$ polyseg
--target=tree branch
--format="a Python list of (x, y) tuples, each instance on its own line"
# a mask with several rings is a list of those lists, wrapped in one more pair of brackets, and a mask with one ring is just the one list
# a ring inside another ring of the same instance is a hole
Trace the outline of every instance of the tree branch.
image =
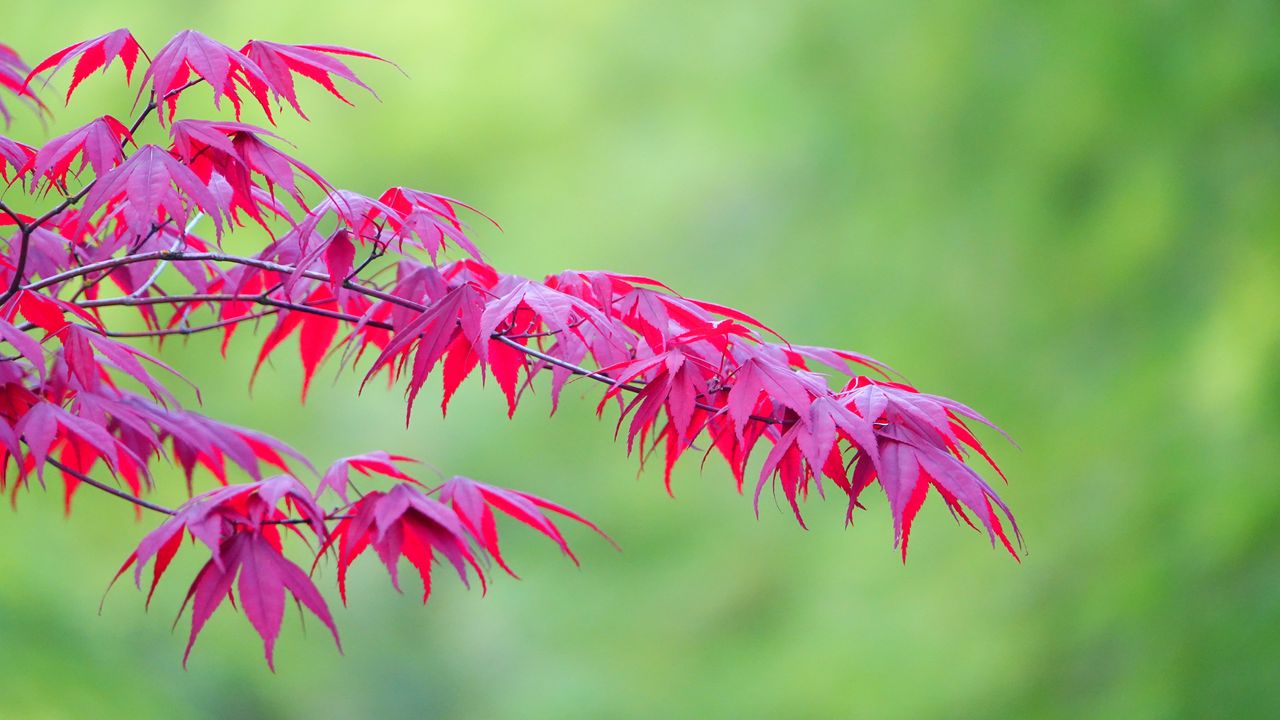
[(18, 228), (20, 233), (26, 233), (27, 229), (27, 225), (15, 211), (10, 208), (0, 199), (0, 212), (2, 212), (10, 217)]
[[(263, 260), (213, 252), (187, 253), (171, 251), (153, 251), (144, 253), (113, 258), (75, 268), (28, 285), (22, 289), (35, 290), (91, 272), (152, 260), (167, 260), (173, 262), (218, 262), (244, 265), (291, 276), (296, 274), (310, 279), (330, 281), (327, 274)], [(288, 310), (305, 312), (354, 323), (362, 319), (353, 315), (271, 298), (264, 294), (254, 295), (193, 294), (182, 296), (174, 296), (114, 298), (78, 303), (85, 308), (119, 305), (175, 304), (182, 302), (217, 302), (244, 301)], [(526, 355), (567, 370), (574, 374), (633, 393), (639, 393), (643, 387), (630, 383), (620, 384), (607, 374), (568, 362), (521, 343), (501, 333), (494, 333), (490, 337)], [(360, 294), (421, 312), (428, 308), (420, 303), (366, 286), (347, 278), (341, 286)], [(393, 331), (394, 325), (366, 319), (365, 325)], [(751, 414), (751, 420), (768, 424), (780, 423), (776, 418)], [(722, 408), (703, 402), (697, 402), (695, 406), (707, 412), (718, 413)]]
[(197, 326), (186, 326), (145, 331), (108, 331), (104, 334), (109, 337), (122, 338), (159, 338), (177, 335), (186, 336), (220, 328), (246, 321), (257, 319), (274, 315), (278, 313), (278, 308), (265, 311), (254, 313)]
[[(317, 271), (299, 270), (295, 267), (258, 259), (211, 252), (187, 253), (168, 251), (154, 251), (109, 259), (72, 269), (31, 284), (22, 289), (35, 290), (90, 272), (158, 259), (174, 262), (221, 262), (243, 265), (288, 275), (296, 274), (311, 279), (329, 281), (329, 275)], [(173, 304), (180, 302), (216, 302), (239, 301), (252, 302), (288, 310), (307, 312), (350, 322), (358, 322), (362, 319), (352, 315), (274, 299), (263, 295), (242, 296), (237, 295), (194, 294), (183, 296), (169, 296), (145, 298), (117, 298), (79, 303), (83, 307), (99, 307), (113, 305)], [(565, 361), (525, 345), (502, 333), (493, 333), (491, 338), (523, 353), (581, 376), (634, 393), (641, 392), (642, 386), (628, 383), (620, 384), (607, 374)], [(359, 284), (349, 278), (341, 283), (345, 289), (420, 312), (428, 307), (411, 300)], [(777, 425), (779, 419), (752, 414), (750, 420)], [(395, 331), (394, 325), (368, 320), (365, 325)], [(697, 408), (713, 413), (720, 412), (721, 408), (698, 401)], [(361, 265), (368, 266), (371, 258)]]
[[(142, 508), (170, 516), (177, 515), (179, 510), (151, 502), (97, 480), (86, 474), (76, 470), (52, 458), (47, 458), (46, 463), (92, 487)], [(311, 522), (308, 518), (283, 518), (285, 519), (267, 520), (263, 524), (276, 525), (290, 525), (307, 524)], [(343, 514), (339, 511), (334, 511), (324, 516), (323, 521), (327, 523), (349, 519), (349, 515)]]
[[(186, 295), (137, 298), (132, 297), (110, 298), (79, 303), (80, 307), (91, 308), (113, 306), (131, 306), (180, 303), (185, 302), (250, 302), (287, 310), (307, 313), (353, 323), (361, 322), (362, 318), (346, 313), (255, 295), (190, 294)], [(489, 337), (526, 355), (569, 371), (576, 375), (594, 380), (633, 393), (641, 392), (644, 386), (631, 383), (621, 383), (607, 374), (568, 362), (521, 343), (503, 333), (495, 332)], [(391, 324), (374, 320), (364, 320), (364, 325), (394, 332), (396, 328)], [(749, 419), (768, 424), (776, 424), (781, 422), (775, 418), (752, 414)], [(695, 406), (707, 412), (718, 413), (722, 408), (703, 402), (696, 402)], [(393, 296), (389, 296), (404, 306), (424, 310), (425, 306)], [(351, 289), (358, 291), (366, 290), (363, 286), (353, 285)], [(246, 316), (237, 320), (250, 319)]]
[(97, 480), (83, 473), (73, 469), (52, 458), (46, 458), (47, 463), (82, 482), (109, 494), (143, 508), (168, 515), (175, 515), (177, 510), (151, 502)]

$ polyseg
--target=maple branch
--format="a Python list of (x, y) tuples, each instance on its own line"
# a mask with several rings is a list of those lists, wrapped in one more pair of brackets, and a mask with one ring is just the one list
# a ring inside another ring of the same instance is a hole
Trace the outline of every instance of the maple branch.
[[(308, 313), (353, 323), (362, 320), (359, 316), (307, 305), (280, 300), (260, 295), (245, 295), (197, 293), (193, 294), (147, 297), (129, 297), (109, 298), (78, 303), (79, 307), (90, 308), (117, 306), (134, 306), (191, 302), (252, 302), (286, 310)], [(490, 337), (525, 354), (574, 373), (613, 386), (617, 381), (609, 375), (573, 364), (524, 345), (501, 333), (493, 333)], [(394, 331), (395, 327), (389, 323), (375, 320), (365, 320), (365, 326)], [(631, 392), (640, 392), (642, 387), (624, 383), (618, 387)], [(715, 412), (720, 408), (708, 405), (699, 405), (704, 409)], [(132, 336), (141, 337), (151, 336), (155, 333), (144, 332)], [(233, 320), (238, 322), (250, 318), (245, 316)], [(353, 289), (358, 291), (364, 287), (356, 285)], [(231, 324), (231, 320), (221, 324)]]
[[(84, 295), (88, 291), (106, 279), (111, 274), (108, 272), (96, 277), (85, 281), (72, 297), (73, 302)], [(135, 243), (135, 247), (140, 247), (162, 230), (173, 219), (167, 218), (159, 223), (153, 223), (151, 229)], [(162, 265), (156, 268), (150, 278), (130, 294), (140, 294), (154, 283), (163, 267)], [(177, 249), (177, 242), (173, 248)]]
[(19, 229), (19, 231), (25, 233), (26, 231), (26, 224), (16, 212), (10, 208), (0, 199), (0, 212), (3, 212), (11, 218)]
[(73, 477), (82, 482), (109, 494), (143, 508), (168, 515), (175, 515), (177, 510), (151, 502), (97, 480), (86, 474), (71, 468), (64, 464), (50, 457), (46, 458), (46, 462), (64, 473)]
[(176, 335), (187, 336), (236, 324), (246, 321), (257, 319), (274, 315), (278, 313), (279, 309), (272, 309), (197, 326), (186, 326), (144, 331), (108, 331), (104, 333), (107, 337), (124, 338), (158, 338)]
[(554, 330), (549, 330), (544, 332), (508, 334), (503, 333), (505, 337), (516, 340), (527, 339), (535, 339), (549, 337), (554, 337), (560, 334), (562, 331), (558, 329)]
[(374, 248), (367, 257), (344, 278), (344, 285), (349, 282), (353, 281), (357, 276), (373, 262), (385, 254), (385, 250), (375, 243)]
[[(24, 290), (37, 290), (100, 270), (109, 270), (134, 263), (161, 260), (173, 262), (220, 262), (244, 265), (284, 274), (292, 274), (297, 271), (295, 267), (258, 259), (213, 252), (188, 253), (172, 250), (156, 250), (147, 252), (128, 255), (79, 266), (20, 287)], [(407, 307), (418, 310), (427, 309), (423, 305), (346, 280), (343, 286), (383, 300), (393, 300)], [(329, 275), (313, 271), (302, 271), (299, 275), (312, 279), (328, 281)]]
[[(84, 483), (111, 495), (145, 509), (171, 516), (178, 514), (179, 510), (151, 502), (97, 480), (86, 474), (76, 470), (52, 458), (46, 458), (46, 463)], [(281, 518), (283, 519), (265, 520), (262, 524), (275, 525), (294, 525), (311, 523), (311, 519), (303, 518)], [(324, 515), (323, 519), (325, 523), (350, 519), (349, 515), (344, 514), (339, 510)]]
[[(301, 312), (353, 323), (360, 322), (362, 318), (350, 314), (258, 295), (189, 294), (191, 295), (137, 298), (133, 297), (111, 298), (78, 303), (80, 307), (91, 308), (113, 306), (131, 306), (161, 304), (174, 304), (184, 302), (252, 302), (286, 310)], [(513, 337), (500, 333), (492, 333), (490, 338), (529, 356), (569, 371), (573, 374), (600, 382), (633, 393), (640, 393), (644, 387), (631, 383), (619, 383), (607, 374), (571, 363), (518, 342)], [(146, 337), (173, 334), (192, 334), (176, 329), (172, 331), (156, 331), (138, 333), (130, 337)], [(366, 326), (395, 332), (395, 327), (389, 323), (368, 319), (363, 322)], [(205, 330), (247, 320), (252, 316), (245, 316), (198, 328)], [(748, 419), (768, 424), (777, 424), (782, 422), (775, 418), (753, 414)], [(723, 408), (703, 402), (696, 402), (695, 406), (707, 412), (719, 413)], [(363, 287), (356, 285), (352, 288), (358, 291)]]
[[(639, 392), (644, 388), (627, 383), (618, 384), (615, 379), (606, 374), (576, 365), (522, 344), (504, 334), (494, 333), (491, 338), (525, 354), (569, 371), (577, 375), (588, 378), (635, 393)], [(703, 408), (718, 412), (718, 408), (707, 406)]]
[(9, 286), (4, 295), (0, 297), (0, 305), (16, 294), (21, 285), (29, 250), (31, 234), (35, 225), (20, 225), (19, 242), (19, 252), (12, 279)]
[[(358, 322), (362, 318), (350, 314), (269, 297), (262, 294), (245, 295), (205, 293), (194, 293), (186, 295), (136, 297), (128, 296), (88, 301), (77, 303), (78, 307), (89, 308), (120, 306), (166, 305), (188, 302), (250, 302), (284, 310), (303, 312), (349, 322)], [(376, 328), (393, 331), (395, 326), (385, 322), (370, 320), (364, 324)], [(255, 316), (251, 314), (223, 322), (224, 325), (251, 319)], [(138, 337), (150, 336), (141, 333)], [(202, 329), (212, 329), (212, 327), (202, 327)], [(222, 326), (215, 323), (211, 326)]]
[[(310, 279), (330, 281), (328, 274), (306, 270), (299, 271), (296, 267), (258, 259), (213, 252), (187, 253), (172, 251), (152, 251), (147, 253), (112, 258), (71, 269), (23, 287), (28, 290), (35, 290), (91, 272), (157, 259), (175, 262), (221, 262), (244, 265), (288, 275), (299, 275)], [(140, 298), (116, 298), (78, 303), (83, 308), (117, 305), (175, 304), (181, 302), (226, 302), (237, 301), (252, 302), (288, 310), (301, 311), (350, 322), (358, 322), (362, 319), (353, 315), (275, 299), (262, 294), (248, 295), (193, 294)], [(643, 387), (630, 383), (619, 383), (607, 374), (568, 362), (523, 344), (502, 333), (492, 333), (491, 339), (498, 341), (526, 355), (567, 370), (572, 373), (633, 393), (639, 393)], [(357, 283), (348, 278), (342, 282), (342, 287), (367, 296), (421, 312), (428, 308), (423, 304)], [(782, 421), (775, 418), (752, 414), (750, 420), (776, 425)], [(366, 326), (395, 331), (394, 325), (367, 319)], [(703, 402), (696, 402), (696, 408), (717, 414), (722, 408)], [(372, 258), (361, 264), (367, 267)]]
[[(361, 318), (353, 315), (275, 299), (262, 295), (243, 296), (231, 295), (195, 294), (184, 296), (168, 296), (152, 298), (117, 298), (80, 303), (81, 307), (97, 307), (115, 305), (169, 304), (190, 301), (224, 302), (237, 301), (253, 302), (283, 309), (310, 313), (348, 322), (359, 322)], [(236, 263), (287, 274), (298, 272), (295, 267), (255, 259), (216, 253), (179, 253), (156, 251), (152, 253), (112, 259), (84, 266), (78, 270), (98, 266), (124, 265), (133, 262), (160, 258), (172, 261), (207, 261)], [(633, 393), (641, 392), (642, 387), (631, 383), (617, 383), (616, 379), (597, 370), (592, 370), (558, 358), (518, 342), (513, 337), (494, 332), (490, 337), (526, 355), (569, 371), (573, 374)], [(428, 309), (425, 305), (353, 282), (349, 279), (342, 283), (343, 288), (420, 312)], [(366, 319), (365, 325), (394, 332), (395, 327), (387, 323)], [(748, 419), (768, 424), (776, 424), (783, 422), (776, 418), (752, 414)], [(719, 413), (723, 408), (703, 402), (696, 402), (695, 406), (707, 412)], [(319, 280), (329, 280), (327, 274), (311, 271), (301, 271), (301, 276)], [(48, 279), (48, 283), (56, 281), (63, 276), (75, 273), (74, 269)]]

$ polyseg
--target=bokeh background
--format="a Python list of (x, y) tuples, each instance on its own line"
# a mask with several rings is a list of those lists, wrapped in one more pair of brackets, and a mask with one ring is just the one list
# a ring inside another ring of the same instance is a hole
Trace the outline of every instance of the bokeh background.
[[(310, 125), (287, 115), (279, 130), (330, 181), (370, 194), (400, 183), (467, 199), (501, 221), (503, 233), (477, 223), (477, 237), (497, 267), (526, 275), (595, 267), (657, 276), (682, 292), (750, 310), (793, 340), (859, 349), (892, 364), (919, 386), (972, 403), (1009, 430), (1023, 448), (996, 447), (1031, 551), (1020, 565), (929, 503), (916, 526), (909, 563), (899, 561), (882, 497), (845, 530), (839, 501), (809, 503), (809, 533), (767, 502), (758, 521), (721, 466), (684, 463), (667, 498), (657, 472), (641, 474), (593, 411), (597, 388), (576, 383), (553, 421), (541, 396), (508, 421), (497, 389), (468, 386), (442, 421), (429, 395), (406, 430), (400, 393), (373, 387), (357, 399), (352, 375), (321, 383), (299, 410), (297, 365), (283, 355), (247, 394), (254, 344), (242, 337), (225, 363), (207, 340), (167, 346), (163, 355), (205, 387), (207, 413), (271, 431), (321, 461), (378, 447), (426, 458), (442, 468), (557, 498), (602, 524), (624, 548), (619, 554), (586, 531), (571, 531), (583, 567), (565, 562), (547, 542), (511, 531), (508, 553), (523, 579), (498, 578), (487, 596), (442, 581), (429, 605), (393, 592), (372, 560), (356, 566), (350, 609), (337, 611), (345, 657), (318, 627), (288, 618), (272, 675), (244, 618), (224, 609), (201, 637), (188, 670), (179, 667), (187, 622), (169, 631), (197, 553), (177, 566), (147, 615), (142, 594), (122, 584), (97, 608), (108, 578), (153, 521), (85, 490), (65, 520), (59, 492), (22, 494), (0, 518), (0, 715), (7, 717), (602, 717), (1135, 718), (1280, 716), (1280, 151), (1280, 7), (1273, 2), (570, 2), (96, 2), (6, 3), (0, 38), (34, 61), (70, 43), (127, 24), (151, 51), (188, 26), (235, 45), (248, 38), (344, 44), (383, 54), (404, 68), (356, 64), (382, 101), (353, 88), (351, 109), (306, 86)], [(9, 134), (34, 143), (104, 110), (127, 115), (131, 97), (118, 68), (91, 81), (48, 130), (21, 116)]]

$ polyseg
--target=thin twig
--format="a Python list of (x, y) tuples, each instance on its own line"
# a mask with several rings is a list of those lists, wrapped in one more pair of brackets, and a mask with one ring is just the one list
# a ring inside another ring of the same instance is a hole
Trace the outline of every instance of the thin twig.
[[(149, 288), (153, 286), (158, 279), (160, 275), (168, 266), (168, 261), (161, 260), (148, 278), (140, 286), (130, 293), (130, 296), (139, 296), (145, 293)], [(175, 239), (171, 252), (177, 252), (185, 243), (185, 238), (194, 228), (203, 216), (203, 212), (197, 212), (188, 223), (185, 227), (182, 235)]]
[(122, 338), (158, 338), (176, 335), (185, 336), (216, 329), (243, 322), (273, 315), (279, 312), (278, 308), (260, 312), (252, 313), (207, 324), (195, 326), (186, 326), (145, 331), (108, 331), (104, 334), (109, 337)]

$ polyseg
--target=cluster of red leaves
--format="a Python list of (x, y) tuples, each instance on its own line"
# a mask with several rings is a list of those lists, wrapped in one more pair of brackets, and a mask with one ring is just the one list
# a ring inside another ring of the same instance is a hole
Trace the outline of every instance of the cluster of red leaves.
[[(225, 598), (234, 602), (233, 583), (246, 617), (263, 639), (267, 663), (272, 666), (274, 644), (280, 631), (286, 591), (322, 621), (338, 641), (338, 633), (327, 604), (307, 573), (283, 555), (282, 529), (303, 537), (302, 526), (321, 544), (315, 563), (337, 544), (338, 585), (345, 605), (347, 570), (356, 557), (371, 545), (387, 568), (394, 586), (399, 590), (397, 564), (402, 555), (418, 570), (424, 584), (424, 604), (431, 593), (431, 567), (438, 552), (457, 570), (463, 583), (468, 584), (468, 566), (483, 583), (484, 573), (476, 557), (491, 552), (505, 570), (514, 576), (499, 555), (491, 507), (507, 513), (555, 541), (565, 554), (573, 557), (559, 529), (539, 508), (552, 510), (596, 529), (594, 525), (567, 510), (532, 495), (490, 487), (458, 476), (436, 490), (420, 487), (392, 463), (409, 459), (377, 453), (337, 461), (325, 475), (326, 482), (353, 469), (410, 480), (393, 486), (388, 492), (370, 491), (343, 513), (325, 513), (304, 484), (291, 475), (280, 475), (248, 484), (228, 485), (197, 495), (174, 512), (171, 518), (146, 536), (120, 569), (117, 578), (133, 566), (135, 582), (141, 589), (143, 568), (150, 562), (153, 567), (147, 605), (187, 535), (206, 546), (211, 555), (190, 585), (183, 605), (192, 605), (191, 629), (184, 662), (204, 625)], [(457, 497), (475, 498), (477, 502), (460, 505)], [(332, 533), (326, 523), (337, 521)]]
[[(308, 574), (284, 556), (282, 536), (316, 539), (315, 562), (332, 553), (344, 603), (348, 567), (371, 546), (398, 589), (398, 560), (414, 565), (429, 595), (433, 563), (448, 564), (465, 584), (491, 560), (511, 574), (499, 548), (495, 510), (539, 532), (573, 558), (552, 514), (597, 528), (571, 511), (534, 496), (455, 477), (434, 490), (421, 487), (396, 465), (407, 459), (379, 452), (342, 459), (322, 475), (314, 494), (297, 478), (286, 459), (308, 467), (307, 460), (277, 440), (185, 410), (153, 373), (178, 374), (120, 339), (221, 331), (223, 352), (240, 325), (268, 322), (256, 367), (295, 337), (304, 374), (302, 396), (325, 358), (404, 384), (408, 414), (432, 373), (439, 367), (443, 410), (467, 376), (493, 377), (513, 414), (538, 374), (549, 375), (553, 412), (569, 379), (587, 378), (603, 385), (597, 413), (616, 408), (616, 431), (644, 461), (659, 450), (669, 492), (673, 466), (689, 450), (723, 458), (742, 492), (751, 473), (755, 504), (772, 481), (802, 526), (801, 501), (834, 485), (843, 496), (846, 523), (873, 481), (885, 491), (904, 560), (913, 521), (931, 490), (961, 519), (1014, 552), (1004, 522), (1017, 534), (1009, 509), (967, 460), (972, 452), (996, 467), (966, 422), (991, 423), (967, 406), (890, 379), (888, 367), (855, 352), (789, 343), (746, 312), (682, 296), (654, 279), (603, 272), (568, 271), (538, 280), (501, 273), (487, 262), (470, 238), (460, 212), (471, 208), (448, 197), (396, 186), (373, 198), (334, 186), (306, 164), (279, 149), (280, 137), (240, 119), (245, 94), (260, 107), (269, 123), (285, 105), (302, 114), (294, 76), (305, 77), (344, 101), (335, 78), (368, 89), (340, 57), (381, 58), (346, 48), (251, 41), (238, 51), (194, 31), (183, 31), (153, 55), (140, 80), (149, 102), (132, 125), (106, 115), (35, 148), (0, 136), (0, 177), (26, 193), (60, 196), (55, 208), (33, 219), (0, 203), (0, 226), (13, 230), (0, 264), (0, 340), (13, 349), (0, 363), (0, 459), (17, 470), (14, 492), (51, 463), (64, 478), (68, 508), (75, 490), (87, 483), (172, 517), (144, 539), (120, 571), (153, 563), (152, 591), (188, 534), (211, 553), (190, 587), (191, 642), (223, 599), (235, 599), (264, 641), (269, 664), (287, 592), (336, 633), (328, 608)], [(128, 80), (145, 51), (124, 29), (59, 50), (28, 73), (17, 56), (0, 46), (0, 88), (33, 102), (36, 77), (75, 63), (67, 98), (87, 76), (120, 60)], [(198, 467), (220, 484), (175, 510), (148, 503), (153, 462), (176, 459), (193, 494)], [(215, 108), (225, 97), (235, 109), (236, 120), (176, 119), (181, 98), (198, 85), (211, 87)], [(269, 241), (253, 255), (223, 252), (223, 236), (250, 223), (264, 230)], [(106, 307), (133, 307), (146, 330), (120, 333), (103, 318)], [(134, 137), (153, 112), (169, 136), (165, 144), (140, 144)], [(352, 472), (395, 482), (349, 500)], [(98, 465), (128, 488), (127, 492), (90, 477)], [(254, 481), (229, 485), (228, 461)], [(342, 502), (327, 512), (316, 501), (326, 490)], [(212, 240), (192, 232), (201, 219), (213, 227)], [(285, 473), (263, 479), (263, 464)]]

